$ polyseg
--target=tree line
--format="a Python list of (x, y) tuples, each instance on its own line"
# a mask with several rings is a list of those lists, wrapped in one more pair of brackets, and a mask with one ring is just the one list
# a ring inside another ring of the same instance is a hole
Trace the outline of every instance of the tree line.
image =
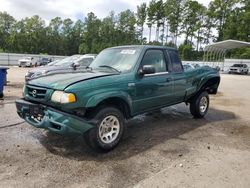
[[(201, 58), (203, 47), (210, 43), (230, 39), (250, 41), (250, 0), (212, 0), (207, 7), (194, 0), (151, 0), (148, 4), (144, 3), (138, 5), (135, 12), (128, 9), (117, 14), (113, 11), (106, 17), (102, 19), (98, 18), (93, 12), (88, 13), (84, 20), (73, 21), (69, 18), (65, 19), (58, 17), (51, 19), (48, 25), (45, 21), (37, 15), (31, 17), (27, 17), (21, 20), (17, 20), (6, 12), (0, 12), (0, 51), (6, 52), (43, 54), (64, 55), (70, 55), (80, 53), (99, 53), (102, 49), (113, 46), (135, 44), (151, 44), (164, 45), (178, 47), (181, 53), (182, 59), (189, 60), (196, 60)], [(248, 48), (231, 51), (230, 55), (239, 58), (250, 58), (250, 50)]]

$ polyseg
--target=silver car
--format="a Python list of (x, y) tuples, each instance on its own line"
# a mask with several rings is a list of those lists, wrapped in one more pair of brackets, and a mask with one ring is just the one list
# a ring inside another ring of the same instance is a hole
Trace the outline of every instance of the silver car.
[(29, 71), (28, 72), (25, 77), (25, 80), (28, 81), (39, 77), (44, 76), (51, 74), (66, 72), (75, 72), (83, 69), (87, 69), (85, 68), (90, 65), (91, 62), (95, 59), (96, 55), (97, 54), (87, 54), (83, 55), (74, 55), (63, 59), (56, 62), (51, 65), (49, 64), (46, 66), (38, 67)]
[(32, 67), (34, 64), (33, 57), (25, 57), (23, 58), (18, 60), (18, 66), (21, 67)]
[(233, 73), (244, 74), (248, 74), (249, 70), (247, 65), (245, 64), (235, 64), (229, 68), (229, 74)]

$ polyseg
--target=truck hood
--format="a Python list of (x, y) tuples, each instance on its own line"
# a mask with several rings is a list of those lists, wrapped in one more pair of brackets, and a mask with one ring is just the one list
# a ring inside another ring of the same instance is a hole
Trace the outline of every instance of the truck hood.
[(63, 90), (67, 88), (69, 86), (75, 83), (80, 82), (85, 80), (94, 79), (94, 78), (108, 76), (114, 75), (117, 73), (98, 72), (91, 72), (83, 71), (85, 72), (66, 73), (58, 73), (41, 77), (28, 81), (27, 85), (33, 85), (35, 86), (49, 88), (59, 90)]

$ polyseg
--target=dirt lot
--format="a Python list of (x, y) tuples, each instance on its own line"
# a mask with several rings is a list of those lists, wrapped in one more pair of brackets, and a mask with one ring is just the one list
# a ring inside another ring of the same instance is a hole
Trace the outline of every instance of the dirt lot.
[(98, 154), (88, 149), (81, 137), (65, 137), (50, 133), (44, 130), (34, 128), (21, 120), (15, 112), (14, 99), (21, 96), (24, 75), (27, 69), (11, 68), (8, 75), (10, 83), (5, 89), (6, 99), (0, 103), (0, 187), (227, 187), (250, 187), (250, 76), (232, 75), (222, 75), (222, 81), (217, 95), (211, 97), (210, 110), (205, 119), (197, 120), (192, 118), (187, 107), (183, 104), (163, 109), (159, 112), (139, 116), (128, 122), (129, 128), (121, 144), (114, 151), (104, 154)]

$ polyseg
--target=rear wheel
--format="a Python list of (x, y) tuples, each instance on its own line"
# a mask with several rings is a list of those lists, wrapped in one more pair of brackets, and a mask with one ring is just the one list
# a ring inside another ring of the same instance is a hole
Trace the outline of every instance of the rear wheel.
[(98, 110), (95, 113), (93, 118), (95, 123), (94, 127), (84, 134), (84, 137), (87, 144), (94, 149), (98, 151), (109, 151), (113, 149), (117, 146), (121, 139), (124, 131), (124, 117), (122, 113), (117, 108), (113, 107), (103, 107)]
[(190, 106), (190, 111), (192, 115), (196, 118), (200, 118), (204, 117), (207, 113), (209, 106), (209, 96), (207, 92), (205, 91), (203, 92), (198, 95), (191, 101)]

